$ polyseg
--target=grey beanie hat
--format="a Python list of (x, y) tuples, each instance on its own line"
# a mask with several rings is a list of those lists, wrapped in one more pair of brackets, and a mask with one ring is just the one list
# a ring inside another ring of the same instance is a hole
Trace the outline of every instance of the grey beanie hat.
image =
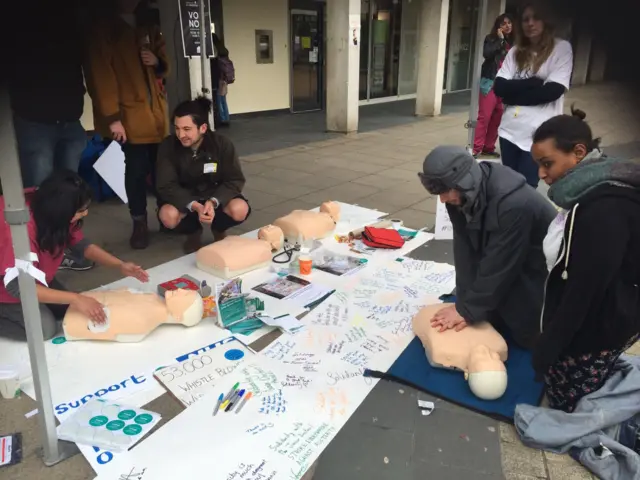
[(423, 176), (430, 180), (437, 180), (449, 188), (467, 192), (473, 191), (479, 187), (482, 177), (482, 173), (479, 165), (475, 158), (463, 147), (446, 145), (437, 147), (430, 152), (425, 159), (423, 165)]

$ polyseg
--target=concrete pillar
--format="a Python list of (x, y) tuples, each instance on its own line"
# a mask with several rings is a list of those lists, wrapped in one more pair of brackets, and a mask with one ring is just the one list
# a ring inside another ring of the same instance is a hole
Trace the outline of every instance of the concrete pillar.
[(449, 11), (449, 0), (422, 0), (420, 17), (418, 53), (418, 73), (416, 107), (416, 116), (435, 116), (440, 114), (441, 110), (444, 79), (447, 32), (447, 27)]
[(586, 84), (590, 61), (592, 42), (592, 34), (588, 31), (579, 31), (574, 53), (574, 63), (571, 81), (572, 85), (582, 85)]
[(588, 71), (588, 82), (600, 82), (604, 81), (605, 72), (607, 64), (607, 54), (605, 46), (601, 42), (595, 41), (592, 46), (592, 51)]
[(487, 7), (487, 13), (485, 25), (487, 26), (487, 32), (484, 32), (485, 35), (489, 34), (492, 27), (497, 17), (505, 12), (506, 8), (506, 0), (488, 0)]
[(328, 131), (345, 133), (356, 132), (358, 128), (359, 90), (359, 76), (361, 17), (361, 0), (327, 0), (326, 17), (326, 63), (327, 80), (326, 91), (326, 122)]

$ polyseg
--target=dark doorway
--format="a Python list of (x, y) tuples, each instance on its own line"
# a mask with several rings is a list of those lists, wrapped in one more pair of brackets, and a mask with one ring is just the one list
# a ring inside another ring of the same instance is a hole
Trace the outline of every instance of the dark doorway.
[(291, 56), (291, 112), (296, 113), (323, 109), (323, 100), (324, 86), (323, 82), (324, 48), (324, 29), (323, 4), (318, 2), (292, 1), (290, 5), (290, 34)]

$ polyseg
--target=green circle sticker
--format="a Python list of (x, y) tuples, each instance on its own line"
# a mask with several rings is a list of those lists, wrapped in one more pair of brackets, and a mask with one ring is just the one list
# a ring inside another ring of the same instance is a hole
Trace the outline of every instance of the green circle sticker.
[(105, 416), (95, 416), (90, 419), (89, 423), (91, 426), (98, 427), (105, 425), (108, 421), (108, 418)]
[(62, 344), (66, 342), (66, 338), (62, 336), (58, 337), (57, 337), (52, 340), (52, 343), (58, 345), (58, 344)]
[(142, 414), (135, 417), (134, 421), (139, 424), (146, 424), (151, 422), (153, 418), (150, 414)]
[(123, 410), (118, 414), (118, 418), (121, 420), (129, 420), (133, 419), (136, 415), (136, 412), (132, 410)]
[(123, 428), (125, 424), (123, 421), (119, 420), (114, 420), (107, 423), (106, 428), (111, 431), (119, 430)]
[(135, 424), (131, 424), (126, 426), (123, 430), (124, 434), (132, 436), (140, 434), (142, 430), (142, 426)]

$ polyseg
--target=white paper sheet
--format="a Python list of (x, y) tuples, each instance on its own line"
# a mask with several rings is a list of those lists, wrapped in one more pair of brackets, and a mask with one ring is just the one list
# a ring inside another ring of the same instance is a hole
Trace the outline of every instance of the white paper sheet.
[(102, 178), (124, 203), (128, 203), (128, 199), (125, 187), (125, 156), (118, 142), (112, 141), (95, 163), (93, 167)]
[(437, 203), (436, 219), (435, 230), (435, 238), (438, 240), (453, 240), (453, 227), (445, 204), (438, 198)]
[(297, 332), (302, 328), (304, 328), (304, 324), (299, 320), (295, 317), (291, 315), (284, 315), (282, 316), (273, 318), (271, 317), (261, 317), (261, 319), (266, 325), (277, 327), (289, 333)]

